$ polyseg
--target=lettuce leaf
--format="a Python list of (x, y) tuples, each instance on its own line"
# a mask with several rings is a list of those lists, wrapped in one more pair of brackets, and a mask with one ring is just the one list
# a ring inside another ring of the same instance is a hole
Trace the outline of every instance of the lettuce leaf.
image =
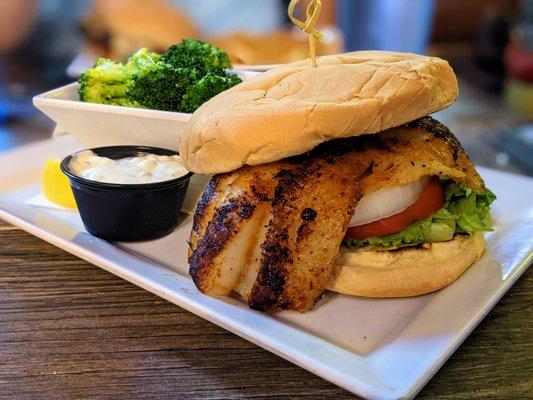
[(490, 216), (490, 205), (497, 197), (489, 190), (475, 190), (446, 178), (442, 178), (442, 183), (445, 190), (446, 201), (442, 208), (424, 220), (421, 220), (401, 231), (390, 235), (378, 237), (372, 237), (360, 240), (345, 238), (342, 245), (350, 249), (365, 248), (371, 250), (389, 250), (426, 243), (451, 240), (455, 234), (472, 234), (479, 231), (492, 231), (492, 222)]

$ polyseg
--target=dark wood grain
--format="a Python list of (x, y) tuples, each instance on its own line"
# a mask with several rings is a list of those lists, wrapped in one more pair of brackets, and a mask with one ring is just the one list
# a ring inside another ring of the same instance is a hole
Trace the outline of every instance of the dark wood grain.
[[(188, 312), (16, 228), (0, 221), (0, 398), (45, 399), (112, 398), (190, 398), (354, 398), (351, 394), (228, 332)], [(531, 398), (533, 391), (531, 375), (532, 357), (532, 287), (531, 272), (526, 273), (423, 390), (419, 398), (442, 399)]]

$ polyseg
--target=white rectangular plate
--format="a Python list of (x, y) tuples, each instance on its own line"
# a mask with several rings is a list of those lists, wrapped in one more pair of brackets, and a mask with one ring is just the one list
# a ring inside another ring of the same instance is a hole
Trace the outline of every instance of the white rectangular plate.
[(40, 192), (39, 180), (40, 168), (47, 157), (63, 157), (79, 147), (70, 136), (66, 136), (25, 147), (0, 156), (0, 218), (184, 308), (358, 395), (373, 399), (411, 398), (416, 394), (525, 270), (532, 258), (533, 242), (533, 179), (486, 169), (478, 168), (487, 184), (499, 196), (492, 209), (497, 228), (487, 236), (487, 252), (458, 281), (438, 293), (407, 299), (370, 300), (328, 293), (313, 311), (304, 314), (287, 312), (270, 315), (254, 311), (232, 298), (216, 299), (200, 294), (187, 274), (186, 249), (191, 220), (189, 215), (171, 235), (158, 240), (135, 244), (109, 243), (87, 234), (77, 212), (27, 205), (26, 201)]

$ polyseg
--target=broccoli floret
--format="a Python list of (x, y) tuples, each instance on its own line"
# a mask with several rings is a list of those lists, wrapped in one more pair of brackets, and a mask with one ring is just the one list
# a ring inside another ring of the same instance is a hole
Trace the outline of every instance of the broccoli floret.
[(145, 48), (142, 48), (133, 54), (125, 61), (125, 65), (128, 70), (133, 74), (137, 73), (144, 69), (152, 66), (158, 62), (160, 58), (160, 54), (151, 51)]
[(140, 49), (126, 60), (124, 64), (120, 63), (104, 58), (99, 58), (92, 68), (83, 73), (79, 79), (79, 86), (78, 93), (81, 101), (108, 104), (139, 107), (140, 105), (129, 99), (128, 92), (133, 84), (133, 77), (142, 71), (156, 65), (160, 57), (159, 54), (151, 52), (147, 49)]
[(187, 88), (181, 99), (180, 108), (181, 112), (193, 112), (205, 102), (220, 93), (242, 82), (240, 78), (235, 75), (228, 74), (218, 75), (210, 72), (193, 84)]
[(86, 102), (100, 103), (122, 105), (128, 105), (127, 91), (132, 82), (130, 72), (123, 64), (114, 62), (108, 59), (101, 58), (95, 63), (94, 67), (84, 72), (78, 80), (79, 84), (78, 92), (80, 100)]
[(127, 94), (130, 100), (144, 107), (154, 109), (168, 111), (178, 111), (182, 96), (188, 86), (200, 78), (198, 71), (184, 68), (174, 68), (170, 65), (160, 62), (150, 67), (142, 70), (133, 77), (133, 84), (129, 89)]
[(194, 39), (185, 39), (180, 44), (169, 47), (161, 56), (162, 61), (171, 65), (176, 68), (192, 68), (207, 71), (211, 70), (216, 71), (224, 70), (232, 67), (231, 63), (227, 54), (222, 50), (208, 43)]

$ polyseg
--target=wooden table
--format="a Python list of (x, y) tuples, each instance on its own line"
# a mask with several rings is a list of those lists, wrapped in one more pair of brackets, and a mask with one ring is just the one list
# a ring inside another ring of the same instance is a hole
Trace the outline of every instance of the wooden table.
[[(313, 398), (354, 398), (351, 394), (316, 376), (190, 313), (12, 226), (0, 220), (0, 398), (42, 399), (119, 398)], [(533, 293), (532, 276), (529, 270), (522, 277), (422, 391), (419, 398), (451, 398), (455, 399), (494, 398), (526, 398), (533, 395), (531, 372), (533, 321), (531, 310)]]

